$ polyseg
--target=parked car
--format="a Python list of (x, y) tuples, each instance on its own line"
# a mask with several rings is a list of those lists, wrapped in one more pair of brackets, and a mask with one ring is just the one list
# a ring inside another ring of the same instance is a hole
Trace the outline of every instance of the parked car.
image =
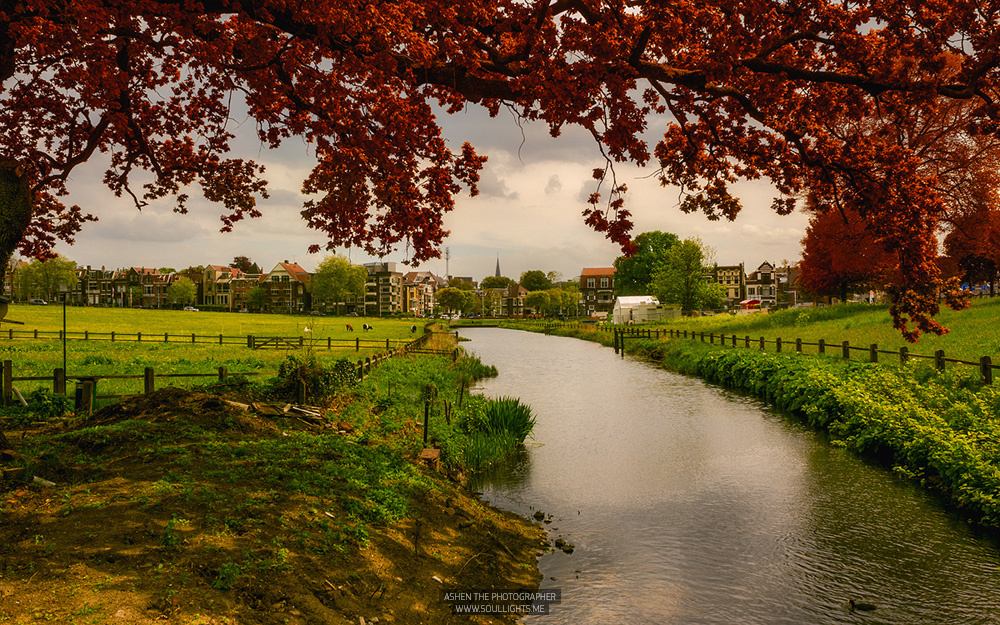
[(31, 299), (28, 304), (35, 305), (48, 305), (48, 303), (43, 299)]
[(199, 309), (195, 307), (191, 306), (185, 306), (183, 309), (184, 311), (199, 312)]

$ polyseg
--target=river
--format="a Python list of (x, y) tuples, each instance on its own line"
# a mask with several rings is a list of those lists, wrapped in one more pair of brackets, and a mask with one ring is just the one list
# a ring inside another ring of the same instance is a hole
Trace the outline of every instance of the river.
[[(576, 547), (571, 555), (558, 550), (539, 559), (544, 588), (561, 590), (562, 600), (548, 615), (524, 618), (530, 624), (774, 624), (877, 623), (906, 625), (1000, 623), (1000, 553), (997, 542), (977, 534), (919, 489), (829, 443), (806, 426), (754, 399), (629, 358), (622, 359), (610, 349), (581, 340), (490, 328), (464, 328), (465, 348), (500, 370), (499, 377), (481, 383), (479, 391), (491, 396), (516, 396), (532, 407), (538, 422), (525, 454), (512, 466), (476, 478), (472, 486), (494, 505), (530, 516), (538, 509), (551, 516), (550, 539), (562, 538)], [(849, 611), (848, 599), (876, 605), (873, 612)]]

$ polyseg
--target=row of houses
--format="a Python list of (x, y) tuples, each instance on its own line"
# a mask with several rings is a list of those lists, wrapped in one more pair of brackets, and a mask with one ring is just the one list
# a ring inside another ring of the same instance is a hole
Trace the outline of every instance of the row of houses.
[[(114, 307), (169, 308), (182, 304), (232, 311), (265, 310), (275, 312), (334, 311), (375, 316), (384, 316), (407, 311), (421, 316), (434, 313), (436, 291), (446, 284), (443, 279), (429, 272), (399, 272), (396, 263), (372, 263), (364, 266), (368, 274), (364, 292), (347, 295), (343, 302), (313, 301), (310, 285), (312, 274), (296, 263), (286, 260), (275, 264), (270, 271), (264, 272), (255, 264), (248, 270), (226, 265), (211, 264), (200, 269), (170, 272), (148, 267), (109, 268), (77, 267), (77, 283), (66, 292), (66, 302), (73, 305)], [(172, 302), (168, 293), (171, 286), (186, 277), (194, 284), (194, 292), (189, 302)], [(6, 277), (3, 290), (8, 297), (17, 298), (14, 287), (19, 269), (27, 264), (22, 261), (14, 264)], [(257, 286), (262, 289), (252, 293)]]
[[(715, 266), (710, 271), (711, 278), (725, 289), (725, 307), (729, 309), (750, 308), (770, 308), (780, 305), (794, 305), (798, 299), (800, 271), (796, 268), (787, 266), (776, 266), (766, 260), (747, 275), (744, 263), (727, 266)], [(601, 268), (584, 268), (580, 277), (581, 303), (584, 313), (588, 316), (603, 316), (613, 311), (617, 294), (615, 288), (615, 269), (611, 267)]]

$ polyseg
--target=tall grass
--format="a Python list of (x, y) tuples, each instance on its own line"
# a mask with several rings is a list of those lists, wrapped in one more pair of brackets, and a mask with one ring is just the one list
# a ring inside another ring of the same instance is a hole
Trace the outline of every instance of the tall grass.
[(830, 344), (848, 341), (853, 345), (866, 347), (874, 343), (881, 349), (894, 350), (905, 345), (913, 353), (931, 355), (937, 350), (944, 350), (947, 356), (970, 360), (978, 360), (980, 356), (987, 355), (995, 358), (1000, 352), (1000, 333), (996, 332), (996, 324), (1000, 314), (1000, 298), (975, 300), (970, 308), (962, 311), (942, 310), (936, 318), (950, 331), (943, 336), (923, 335), (916, 344), (908, 344), (892, 325), (887, 306), (851, 304), (814, 308), (793, 308), (770, 314), (738, 315), (717, 315), (709, 317), (692, 317), (669, 320), (655, 326), (660, 328), (706, 332), (736, 334), (741, 337), (748, 335), (753, 339), (763, 336), (769, 340), (776, 338), (793, 341), (798, 337), (807, 342), (816, 342), (822, 338)]

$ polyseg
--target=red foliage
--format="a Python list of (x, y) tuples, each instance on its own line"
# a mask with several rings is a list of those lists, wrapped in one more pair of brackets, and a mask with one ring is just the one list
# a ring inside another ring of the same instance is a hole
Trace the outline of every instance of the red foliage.
[[(934, 147), (951, 136), (973, 146), (976, 137), (995, 137), (1000, 119), (1000, 23), (994, 9), (973, 3), (774, 0), (634, 3), (617, 0), (404, 0), (382, 3), (354, 0), (70, 0), (17, 0), (0, 8), (0, 158), (20, 162), (39, 197), (35, 219), (22, 244), (26, 252), (44, 254), (54, 237), (71, 238), (90, 215), (59, 202), (73, 168), (101, 151), (110, 162), (104, 181), (114, 192), (132, 196), (138, 205), (171, 195), (182, 213), (191, 184), (224, 207), (223, 228), (257, 212), (256, 199), (266, 192), (259, 165), (229, 158), (232, 97), (243, 97), (263, 142), (271, 147), (294, 135), (309, 141), (318, 161), (303, 188), (318, 197), (305, 205), (304, 218), (327, 237), (326, 246), (357, 245), (377, 254), (405, 240), (417, 261), (433, 256), (445, 235), (441, 222), (463, 185), (473, 192), (483, 160), (467, 145), (457, 154), (446, 146), (428, 101), (453, 112), (477, 102), (494, 114), (507, 103), (526, 119), (545, 121), (555, 136), (566, 123), (580, 125), (595, 136), (605, 171), (613, 162), (657, 160), (662, 183), (683, 188), (682, 209), (732, 219), (741, 208), (728, 186), (738, 178), (768, 178), (780, 192), (774, 209), (787, 214), (805, 189), (864, 218), (869, 231), (898, 261), (894, 314), (906, 333), (908, 317), (920, 331), (944, 331), (932, 321), (942, 283), (935, 265), (935, 234), (950, 213), (952, 168), (935, 166)], [(608, 204), (583, 211), (587, 222), (627, 248), (631, 225), (621, 185), (613, 184)], [(921, 124), (947, 110), (949, 100), (970, 102), (961, 123), (940, 134), (921, 134)], [(651, 148), (645, 133), (650, 123), (666, 123), (662, 138)]]
[(863, 219), (853, 211), (844, 213), (834, 210), (816, 213), (811, 219), (803, 243), (802, 259), (799, 265), (802, 284), (808, 292), (819, 295), (835, 296), (845, 301), (849, 293), (862, 289), (881, 289), (893, 271), (894, 259), (878, 244), (867, 230)]

